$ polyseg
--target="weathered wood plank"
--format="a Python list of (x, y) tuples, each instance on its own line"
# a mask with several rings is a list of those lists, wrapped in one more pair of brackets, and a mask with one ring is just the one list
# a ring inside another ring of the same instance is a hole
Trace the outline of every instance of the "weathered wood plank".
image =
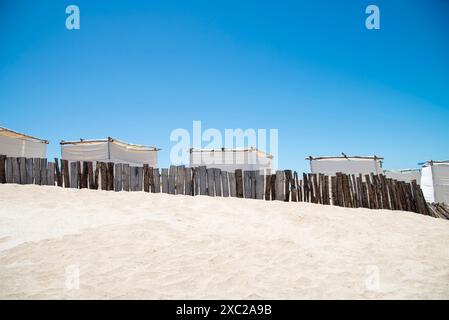
[(0, 184), (3, 184), (7, 182), (6, 175), (6, 155), (0, 155)]
[[(68, 160), (61, 159), (61, 170), (63, 178), (64, 186), (66, 188), (70, 188), (70, 182), (69, 165)], [(37, 163), (33, 162), (33, 166), (37, 165), (35, 164)], [(37, 184), (36, 180), (35, 183)]]
[(185, 166), (183, 165), (181, 165), (176, 167), (177, 172), (176, 173), (176, 194), (184, 195), (185, 193)]
[(252, 188), (251, 177), (251, 172), (249, 171), (244, 171), (243, 174), (244, 182), (243, 186), (244, 190), (244, 197), (246, 198), (250, 198), (252, 197), (251, 186)]
[(7, 157), (5, 161), (5, 173), (6, 183), (13, 183), (14, 179), (13, 174), (12, 161), (10, 157)]
[(169, 172), (167, 168), (163, 168), (161, 169), (162, 181), (162, 192), (165, 193), (169, 193), (169, 177), (168, 179)]
[(40, 160), (41, 179), (41, 184), (43, 185), (47, 185), (47, 159), (43, 158), (41, 159)]
[(185, 195), (193, 195), (193, 186), (192, 175), (192, 171), (190, 167), (186, 167), (185, 170), (184, 174), (185, 178)]
[(223, 197), (229, 197), (229, 189), (228, 172), (226, 171), (222, 171), (221, 174), (222, 185), (222, 189)]
[(255, 174), (255, 183), (256, 195), (256, 199), (263, 199), (264, 197), (264, 184), (265, 176), (260, 173), (261, 172), (256, 171)]
[(206, 195), (208, 194), (207, 189), (207, 171), (205, 166), (201, 166), (197, 168), (199, 173), (199, 174), (200, 188), (199, 186), (200, 195)]
[(266, 181), (265, 182), (265, 200), (270, 200), (271, 198), (271, 174), (267, 174), (265, 177)]
[(281, 170), (277, 170), (276, 172), (275, 191), (276, 196), (276, 200), (281, 201), (285, 201), (285, 175), (284, 171)]
[(81, 189), (88, 188), (88, 165), (86, 161), (84, 161), (81, 163), (82, 171), (81, 169), (81, 174), (80, 187)]
[(117, 163), (115, 164), (114, 181), (114, 190), (117, 192), (122, 191), (122, 187), (123, 171), (122, 173), (123, 166), (121, 163)]
[(208, 184), (207, 188), (208, 190), (208, 195), (213, 197), (214, 195), (215, 197), (215, 185), (214, 176), (215, 176), (213, 168), (207, 168), (207, 178)]
[(148, 173), (149, 169), (149, 165), (147, 164), (143, 164), (143, 188), (144, 192), (150, 192), (150, 182)]
[(55, 168), (55, 175), (56, 185), (60, 187), (64, 186), (63, 185), (63, 179), (61, 170), (60, 166), (59, 162), (60, 163), (58, 158), (54, 158)]
[(130, 191), (136, 191), (137, 187), (137, 171), (135, 166), (131, 166), (130, 164)]
[(107, 165), (105, 162), (101, 162), (99, 163), (100, 167), (100, 180), (101, 190), (107, 190), (108, 183), (107, 182)]
[(122, 167), (122, 187), (123, 191), (125, 191), (129, 192), (130, 190), (130, 180), (131, 172), (130, 165), (128, 164), (123, 164)]
[(20, 172), (18, 160), (16, 157), (11, 157), (12, 165), (12, 171), (13, 179), (13, 183), (18, 184), (20, 184)]
[(31, 158), (27, 158), (26, 161), (26, 183), (29, 184), (33, 184), (34, 181), (33, 176), (34, 178), (33, 171), (33, 159)]
[(139, 167), (141, 166), (137, 167), (137, 182), (136, 191), (143, 191), (143, 167)]
[(53, 162), (48, 162), (47, 167), (47, 184), (51, 186), (54, 186), (55, 184), (55, 163)]
[(216, 196), (222, 196), (221, 173), (221, 169), (215, 168), (214, 169), (214, 176), (215, 188), (215, 192)]
[(256, 171), (250, 171), (250, 175), (251, 189), (251, 197), (252, 199), (256, 199)]
[(235, 172), (228, 172), (229, 188), (229, 193), (231, 197), (236, 197), (236, 185)]
[(86, 161), (87, 165), (88, 184), (88, 188), (91, 189), (95, 189), (95, 179), (93, 167), (93, 162), (91, 161)]
[(161, 180), (160, 175), (159, 168), (154, 168), (153, 171), (153, 179), (154, 189), (154, 193), (160, 193), (161, 191)]
[(26, 184), (26, 158), (24, 157), (20, 157), (19, 156), (18, 161), (20, 176), (20, 184)]
[(169, 169), (168, 185), (169, 187), (169, 194), (175, 194), (176, 192), (176, 166), (172, 165), (171, 165)]
[(70, 162), (70, 187), (73, 188), (78, 188), (78, 163), (76, 162)]
[(107, 173), (108, 181), (108, 185), (107, 190), (112, 191), (114, 190), (114, 163), (112, 162), (108, 162), (107, 166), (108, 170), (108, 175)]
[(149, 192), (154, 193), (155, 193), (154, 180), (154, 168), (149, 166), (148, 169), (148, 174), (147, 172), (148, 178), (149, 188)]
[(241, 169), (236, 169), (235, 172), (236, 193), (236, 196), (239, 198), (243, 198), (244, 194), (243, 185), (243, 178), (242, 174), (243, 174)]

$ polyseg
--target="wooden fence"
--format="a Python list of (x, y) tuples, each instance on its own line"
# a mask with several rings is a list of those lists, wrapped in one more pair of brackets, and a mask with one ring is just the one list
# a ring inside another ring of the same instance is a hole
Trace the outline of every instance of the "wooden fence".
[(182, 166), (170, 166), (170, 168), (153, 168), (146, 165), (137, 167), (127, 164), (83, 161), (71, 162), (55, 158), (54, 162), (36, 158), (31, 159), (0, 156), (0, 183), (51, 185), (68, 188), (84, 188), (114, 191), (143, 191), (147, 192), (189, 195), (201, 195), (315, 203), (320, 204), (354, 208), (384, 209), (410, 211), (435, 217), (449, 218), (449, 215), (443, 215), (444, 207), (432, 208), (426, 203), (420, 186), (414, 181), (408, 183), (387, 178), (383, 175), (350, 175), (338, 173), (333, 177), (322, 174), (299, 174), (294, 170), (279, 170), (273, 174), (263, 175), (256, 171), (243, 171), (239, 169), (234, 172), (228, 172), (202, 166), (193, 168)]

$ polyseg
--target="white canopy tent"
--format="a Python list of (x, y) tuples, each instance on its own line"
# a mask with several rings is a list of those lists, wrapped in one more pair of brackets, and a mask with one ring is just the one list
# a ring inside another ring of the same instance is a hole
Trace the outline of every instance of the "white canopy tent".
[(423, 192), (425, 198), (427, 202), (432, 203), (436, 202), (437, 203), (443, 202), (444, 203), (449, 204), (449, 160), (447, 161), (428, 161), (423, 165), (421, 179), (421, 188)]
[(371, 157), (357, 156), (337, 156), (315, 157), (310, 156), (310, 157), (305, 159), (310, 161), (310, 169), (311, 173), (320, 173), (328, 175), (334, 175), (338, 172), (346, 174), (371, 174), (369, 173), (379, 174), (383, 172), (382, 167), (382, 158), (375, 156)]
[(143, 164), (147, 164), (152, 167), (157, 167), (158, 163), (157, 154), (160, 149), (141, 145), (131, 144), (110, 137), (106, 139), (93, 140), (67, 141), (61, 141), (61, 153), (62, 159), (72, 161), (98, 161), (105, 162), (124, 163), (136, 166), (142, 166)]
[(47, 140), (41, 139), (14, 131), (0, 126), (0, 154), (10, 157), (42, 158), (46, 158), (46, 147), (49, 142)]
[(399, 181), (403, 181), (409, 183), (413, 180), (417, 180), (416, 181), (418, 185), (421, 183), (421, 170), (419, 169), (402, 169), (400, 170), (385, 170), (384, 173), (387, 178), (390, 178)]
[(249, 148), (235, 149), (221, 148), (223, 149), (200, 149), (190, 148), (190, 167), (204, 166), (211, 168), (220, 168), (222, 171), (233, 172), (237, 169), (242, 169), (243, 171), (268, 170), (272, 170), (272, 162), (273, 156), (257, 149), (253, 147)]

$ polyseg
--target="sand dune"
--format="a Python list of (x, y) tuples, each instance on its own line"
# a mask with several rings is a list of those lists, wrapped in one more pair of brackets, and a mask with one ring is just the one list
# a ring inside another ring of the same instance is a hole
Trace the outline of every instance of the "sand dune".
[(274, 299), (345, 298), (366, 299), (389, 298), (449, 298), (449, 221), (427, 217), (412, 213), (382, 210), (350, 209), (301, 203), (272, 202), (229, 198), (174, 196), (159, 194), (75, 190), (41, 186), (0, 185), (0, 299), (54, 298), (85, 299), (98, 298), (197, 299), (214, 298), (237, 299), (270, 298)]

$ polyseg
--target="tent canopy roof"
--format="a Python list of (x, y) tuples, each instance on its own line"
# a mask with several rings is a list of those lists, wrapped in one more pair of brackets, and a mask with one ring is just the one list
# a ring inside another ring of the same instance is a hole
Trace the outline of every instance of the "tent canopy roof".
[(341, 156), (322, 156), (316, 157), (310, 156), (305, 160), (336, 160), (340, 159), (357, 160), (357, 159), (362, 160), (381, 160), (385, 159), (383, 157), (379, 157), (375, 155), (373, 156), (349, 156), (343, 155)]
[(385, 172), (401, 173), (408, 172), (417, 172), (422, 170), (419, 168), (410, 168), (408, 169), (386, 169)]
[(249, 147), (251, 148), (230, 148), (212, 149), (208, 149), (190, 148), (190, 153), (197, 152), (255, 152), (260, 156), (266, 157), (272, 160), (273, 156), (269, 154), (254, 147)]
[(62, 145), (73, 144), (71, 145), (84, 144), (89, 144), (98, 143), (105, 142), (103, 143), (110, 142), (114, 143), (131, 148), (136, 151), (158, 151), (162, 149), (154, 147), (128, 143), (111, 137), (106, 138), (108, 139), (90, 139), (92, 140), (81, 139), (77, 141), (65, 141), (63, 140), (59, 143)]
[(50, 142), (49, 141), (21, 133), (8, 129), (4, 127), (0, 127), (0, 135), (6, 136), (7, 137), (25, 140), (33, 142), (38, 142), (47, 144)]
[(424, 168), (426, 166), (438, 164), (449, 165), (449, 160), (430, 160), (426, 161), (423, 165)]

